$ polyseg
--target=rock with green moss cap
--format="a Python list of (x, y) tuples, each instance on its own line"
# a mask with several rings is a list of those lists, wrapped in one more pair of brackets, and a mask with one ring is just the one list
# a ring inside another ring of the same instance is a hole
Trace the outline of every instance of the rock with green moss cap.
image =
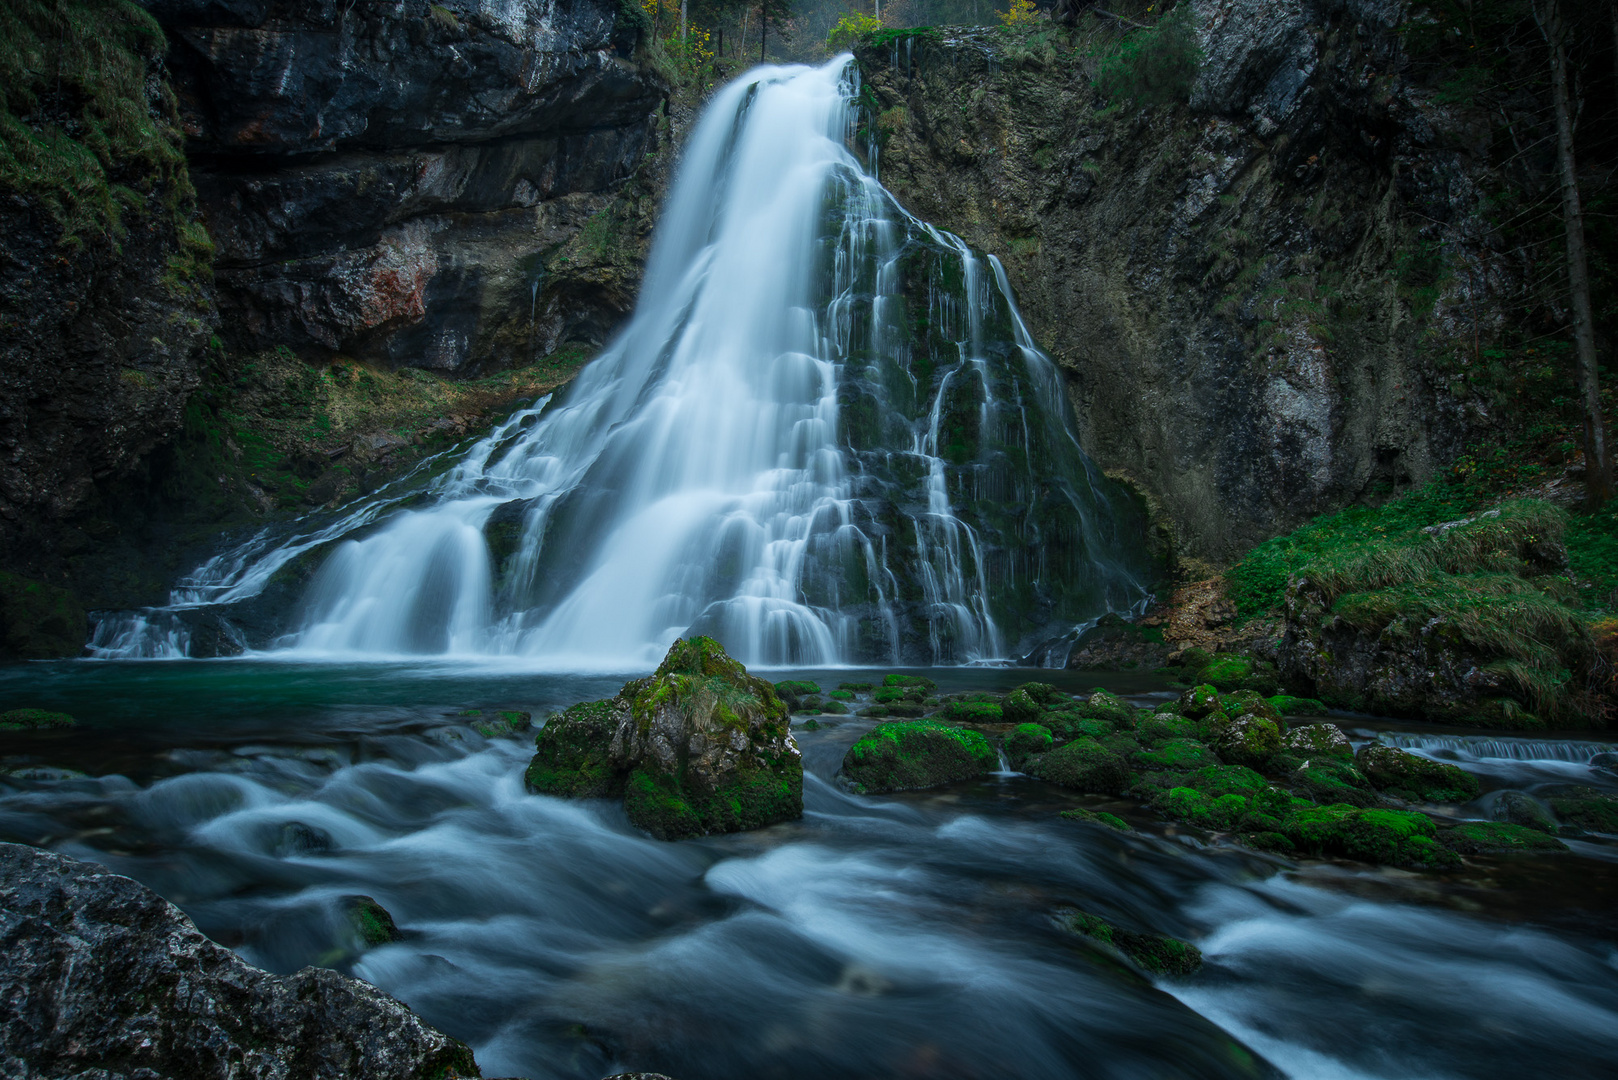
[(1458, 767), (1424, 758), (1399, 749), (1379, 744), (1372, 744), (1361, 749), (1355, 757), (1356, 764), (1374, 787), (1388, 795), (1409, 801), (1448, 802), (1465, 802), (1477, 797), (1480, 789), (1476, 778)]
[(1204, 684), (1195, 686), (1184, 692), (1176, 704), (1181, 715), (1189, 719), (1198, 720), (1203, 719), (1217, 712), (1221, 712), (1219, 690), (1213, 686)]
[(1091, 938), (1112, 946), (1146, 972), (1156, 975), (1184, 976), (1194, 973), (1202, 964), (1202, 955), (1196, 946), (1173, 937), (1127, 930), (1091, 914), (1071, 908), (1057, 910), (1056, 917), (1057, 925), (1068, 932)]
[(1198, 741), (1187, 738), (1174, 738), (1160, 743), (1151, 749), (1139, 751), (1132, 756), (1131, 761), (1136, 767), (1147, 770), (1163, 770), (1190, 771), (1220, 764), (1220, 760), (1209, 747)]
[(1100, 811), (1093, 811), (1080, 808), (1075, 808), (1060, 812), (1059, 816), (1064, 819), (1084, 823), (1100, 825), (1118, 832), (1131, 832), (1134, 830), (1124, 820), (1112, 814)]
[(32, 708), (23, 708), (0, 713), (0, 730), (40, 730), (66, 728), (76, 726), (77, 722), (74, 717), (68, 714)]
[(1197, 683), (1211, 685), (1222, 691), (1251, 690), (1266, 694), (1274, 694), (1279, 686), (1275, 665), (1238, 655), (1220, 654), (1200, 670), (1195, 677)]
[(1540, 794), (1546, 797), (1552, 810), (1563, 823), (1575, 830), (1612, 834), (1618, 834), (1618, 797), (1599, 789), (1583, 785), (1559, 785), (1545, 790)]
[(1016, 690), (1023, 692), (1042, 707), (1048, 709), (1057, 707), (1069, 699), (1054, 685), (1038, 682), (1028, 682), (1018, 686)]
[(882, 723), (855, 742), (844, 756), (841, 773), (853, 789), (864, 794), (923, 789), (986, 775), (998, 766), (998, 755), (981, 732), (933, 720)]
[(1107, 721), (1119, 727), (1127, 727), (1133, 724), (1136, 710), (1127, 702), (1116, 695), (1101, 689), (1096, 689), (1084, 700), (1075, 704), (1074, 709), (1082, 716)]
[(1442, 831), (1439, 836), (1440, 842), (1450, 849), (1465, 855), (1557, 851), (1567, 851), (1567, 844), (1538, 830), (1504, 822), (1467, 822)]
[(1358, 807), (1376, 806), (1381, 800), (1365, 777), (1350, 760), (1333, 755), (1317, 755), (1302, 761), (1288, 776), (1287, 783), (1294, 792), (1323, 804), (1344, 803)]
[(1045, 712), (1044, 708), (1029, 694), (1024, 690), (1019, 688), (1006, 696), (1002, 706), (1003, 714), (1006, 722), (1017, 724), (1031, 723), (1041, 718)]
[(963, 701), (948, 701), (943, 707), (939, 715), (945, 719), (961, 723), (992, 724), (1005, 722), (1002, 707), (998, 702), (973, 700)]
[(1226, 763), (1262, 769), (1281, 749), (1281, 734), (1275, 721), (1250, 713), (1246, 713), (1219, 727), (1210, 741), (1213, 749)]
[(1493, 816), (1498, 820), (1547, 833), (1557, 832), (1557, 820), (1538, 800), (1523, 792), (1509, 790), (1500, 793), (1494, 804)]
[(1153, 746), (1174, 739), (1193, 739), (1201, 741), (1206, 732), (1205, 725), (1201, 722), (1170, 713), (1158, 712), (1143, 717), (1138, 721), (1135, 731), (1138, 738), (1147, 746)]
[(364, 947), (373, 947), (401, 940), (403, 936), (390, 913), (372, 897), (365, 895), (351, 895), (343, 898), (344, 912), (356, 936)]
[(1324, 703), (1316, 699), (1298, 697), (1287, 695), (1274, 695), (1267, 699), (1271, 707), (1283, 717), (1294, 716), (1324, 716), (1328, 714), (1328, 710)]
[(790, 710), (769, 682), (752, 676), (711, 637), (677, 640), (653, 676), (627, 683), (613, 700), (579, 704), (550, 719), (536, 741), (536, 754), (526, 775), (530, 787), (542, 793), (578, 797), (623, 796), (630, 821), (662, 840), (757, 828), (802, 816), (802, 767), (800, 753), (790, 734)]
[(1353, 757), (1353, 748), (1346, 734), (1335, 725), (1322, 723), (1299, 726), (1290, 730), (1282, 740), (1282, 749), (1301, 757), (1311, 758), (1326, 756), (1348, 759)]
[(1283, 832), (1303, 853), (1332, 854), (1381, 864), (1430, 869), (1458, 865), (1458, 857), (1438, 842), (1436, 828), (1430, 819), (1420, 813), (1383, 809), (1365, 809), (1340, 804), (1299, 809), (1285, 820)]
[(1035, 775), (1046, 781), (1087, 793), (1119, 795), (1129, 788), (1132, 779), (1124, 757), (1092, 738), (1085, 737), (1075, 740), (1043, 756), (1035, 770)]
[(1039, 723), (1025, 723), (1019, 725), (1005, 737), (1004, 750), (1013, 764), (1019, 764), (1034, 755), (1043, 753), (1053, 746), (1053, 737), (1050, 729)]

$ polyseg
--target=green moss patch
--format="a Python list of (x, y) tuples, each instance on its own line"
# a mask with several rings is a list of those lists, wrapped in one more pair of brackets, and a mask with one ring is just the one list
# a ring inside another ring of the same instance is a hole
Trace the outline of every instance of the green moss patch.
[(1446, 802), (1465, 802), (1477, 797), (1480, 789), (1477, 779), (1459, 767), (1427, 759), (1395, 748), (1373, 744), (1362, 749), (1355, 757), (1356, 764), (1374, 787), (1393, 797), (1413, 801)]
[(620, 717), (613, 701), (602, 700), (576, 704), (549, 719), (536, 738), (536, 753), (524, 775), (529, 788), (537, 793), (572, 798), (614, 797), (623, 793), (623, 781), (611, 758), (610, 747)]
[(1482, 854), (1533, 851), (1565, 851), (1568, 847), (1559, 840), (1534, 829), (1504, 822), (1470, 822), (1444, 830), (1440, 835), (1441, 842), (1450, 849), (1465, 854)]
[(0, 730), (42, 730), (66, 728), (76, 726), (77, 722), (75, 718), (68, 714), (32, 708), (23, 708), (0, 713)]
[(1203, 961), (1201, 952), (1195, 945), (1169, 936), (1126, 930), (1097, 916), (1076, 909), (1068, 908), (1056, 912), (1057, 925), (1068, 932), (1094, 939), (1115, 948), (1142, 969), (1154, 975), (1186, 976), (1199, 969)]
[(1100, 811), (1094, 811), (1078, 808), (1061, 811), (1059, 816), (1064, 819), (1084, 823), (1101, 825), (1119, 832), (1133, 832), (1132, 828), (1122, 819), (1112, 814)]
[(1046, 781), (1087, 793), (1119, 795), (1131, 785), (1131, 776), (1124, 757), (1114, 749), (1105, 746), (1095, 739), (1086, 737), (1075, 740), (1047, 754), (1041, 759), (1035, 774)]
[(998, 755), (980, 732), (932, 720), (917, 720), (882, 724), (867, 733), (849, 748), (842, 765), (842, 773), (858, 791), (873, 793), (923, 789), (985, 775), (998, 766)]

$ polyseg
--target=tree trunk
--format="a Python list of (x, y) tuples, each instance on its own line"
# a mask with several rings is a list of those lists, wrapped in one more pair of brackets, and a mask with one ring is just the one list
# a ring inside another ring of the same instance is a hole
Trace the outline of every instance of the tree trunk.
[(1566, 236), (1568, 279), (1583, 412), (1588, 505), (1599, 506), (1612, 496), (1612, 468), (1602, 413), (1582, 206), (1577, 181), (1568, 51), (1568, 28), (1558, 0), (1534, 0), (1534, 13), (1550, 52), (1552, 95), (1557, 127), (1557, 152)]
[(685, 42), (687, 29), (687, 16), (688, 0), (681, 0), (680, 11), (679, 36), (682, 44)]
[(767, 37), (767, 5), (770, 0), (761, 0), (761, 23), (760, 46), (760, 64), (765, 62), (765, 53)]

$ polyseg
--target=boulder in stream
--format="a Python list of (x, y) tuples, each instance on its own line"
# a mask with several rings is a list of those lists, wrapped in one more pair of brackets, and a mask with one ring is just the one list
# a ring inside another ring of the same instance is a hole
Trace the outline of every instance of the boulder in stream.
[(577, 704), (549, 719), (536, 740), (536, 752), (525, 777), (531, 790), (566, 797), (622, 797), (631, 822), (664, 840), (752, 829), (802, 817), (802, 758), (790, 732), (789, 708), (770, 683), (752, 676), (712, 638), (696, 637), (676, 641), (652, 677), (628, 682), (614, 699)]
[(312, 966), (282, 977), (257, 969), (200, 933), (186, 915), (142, 884), (101, 867), (22, 845), (0, 844), (0, 1075), (28, 1080), (71, 1076), (112, 1080), (158, 1077), (231, 1077), (237, 1080), (280, 1080), (298, 1077), (433, 1080), (480, 1076), (469, 1047), (431, 1028), (401, 1003), (365, 982)]
[(841, 774), (859, 793), (878, 793), (923, 789), (988, 774), (998, 765), (998, 757), (984, 735), (977, 731), (931, 719), (880, 724), (853, 744), (844, 757)]
[(1477, 779), (1459, 767), (1432, 760), (1381, 744), (1371, 744), (1361, 749), (1355, 757), (1356, 764), (1374, 787), (1391, 796), (1411, 801), (1450, 802), (1465, 802), (1477, 797), (1480, 789)]

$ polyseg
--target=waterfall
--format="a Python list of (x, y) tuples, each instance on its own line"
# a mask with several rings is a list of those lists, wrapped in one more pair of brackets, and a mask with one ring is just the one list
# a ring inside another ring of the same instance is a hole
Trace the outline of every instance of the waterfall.
[[(253, 644), (311, 656), (521, 656), (554, 667), (629, 670), (654, 664), (677, 635), (708, 632), (748, 665), (952, 664), (1020, 657), (1108, 610), (1127, 610), (1145, 596), (1139, 511), (1080, 452), (1057, 371), (1023, 326), (999, 263), (906, 213), (855, 156), (857, 72), (846, 55), (822, 67), (760, 67), (717, 93), (690, 138), (649, 259), (641, 295), (628, 327), (562, 393), (517, 413), (443, 470), (440, 462), (315, 526), (313, 518), (279, 539), (268, 530), (201, 566), (175, 588), (172, 611), (204, 610), (234, 627), (248, 611), (264, 624), (267, 593), (294, 567), (320, 561), (300, 598), (245, 638)], [(100, 656), (137, 637), (127, 616), (105, 617)]]

